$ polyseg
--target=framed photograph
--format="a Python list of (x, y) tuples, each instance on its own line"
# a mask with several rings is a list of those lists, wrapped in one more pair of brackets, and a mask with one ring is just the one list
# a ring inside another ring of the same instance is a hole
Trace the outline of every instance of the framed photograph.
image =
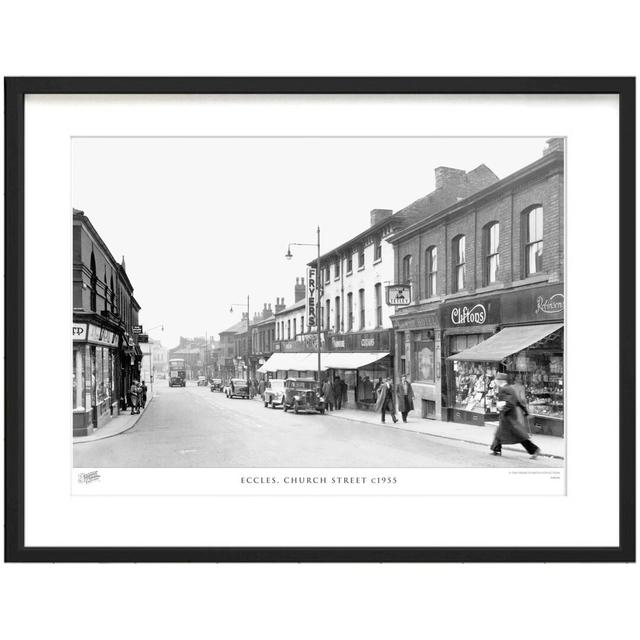
[(6, 78), (5, 82), (6, 352), (6, 560), (16, 562), (577, 562), (631, 562), (635, 560), (635, 87), (634, 78)]

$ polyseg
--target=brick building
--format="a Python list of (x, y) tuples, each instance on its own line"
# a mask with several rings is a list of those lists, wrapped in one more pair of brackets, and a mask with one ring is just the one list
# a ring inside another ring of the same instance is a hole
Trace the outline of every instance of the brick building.
[(418, 412), (424, 417), (480, 424), (496, 419), (495, 374), (504, 371), (524, 385), (536, 428), (545, 433), (563, 434), (564, 209), (564, 152), (562, 139), (550, 139), (542, 157), (524, 168), (396, 233), (390, 240), (393, 245), (395, 282), (411, 285), (412, 304), (398, 309), (391, 319), (395, 330), (396, 378), (404, 372), (412, 378)]
[(139, 377), (142, 352), (134, 340), (132, 327), (137, 324), (140, 307), (133, 295), (133, 287), (127, 275), (124, 259), (118, 263), (84, 212), (73, 209), (73, 326), (72, 330), (73, 352), (73, 436), (88, 435), (126, 408), (131, 382)]

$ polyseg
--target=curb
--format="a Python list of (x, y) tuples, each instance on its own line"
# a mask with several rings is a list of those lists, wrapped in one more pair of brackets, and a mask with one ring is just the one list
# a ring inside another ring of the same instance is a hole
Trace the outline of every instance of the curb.
[[(487, 443), (456, 437), (443, 435), (420, 430), (410, 429), (389, 424), (375, 424), (368, 421), (360, 420), (356, 418), (337, 415), (334, 413), (327, 412), (325, 415), (332, 417), (339, 417), (345, 420), (373, 426), (379, 426), (385, 428), (390, 428), (418, 434), (471, 444), (480, 446), (487, 447)], [(544, 457), (553, 459), (564, 460), (563, 456), (545, 453), (540, 453), (538, 457)], [(508, 445), (503, 445), (502, 449), (518, 453), (527, 453)]]
[(146, 411), (155, 397), (155, 393), (147, 402), (144, 408), (131, 423), (127, 423), (121, 430), (111, 433), (102, 435), (94, 434), (87, 436), (77, 437), (73, 439), (73, 444), (84, 444), (117, 436), (128, 431), (134, 427)]

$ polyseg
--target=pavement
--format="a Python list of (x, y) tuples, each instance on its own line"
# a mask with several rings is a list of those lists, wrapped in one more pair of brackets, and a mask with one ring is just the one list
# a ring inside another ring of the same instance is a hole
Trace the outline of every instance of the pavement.
[[(379, 413), (345, 408), (327, 413), (329, 416), (346, 420), (377, 425), (384, 428), (401, 429), (421, 433), (426, 435), (460, 441), (466, 443), (490, 447), (498, 423), (483, 426), (471, 425), (428, 419), (416, 418), (415, 414), (409, 413), (407, 423), (403, 423), (398, 413), (398, 421), (395, 425), (390, 418), (382, 425)], [(540, 455), (563, 460), (565, 459), (565, 439), (561, 437), (535, 434), (531, 436), (532, 441), (542, 449)], [(504, 450), (523, 452), (522, 445), (503, 445)]]
[(123, 429), (118, 436), (83, 441), (74, 446), (74, 466), (80, 468), (273, 468), (426, 468), (469, 468), (562, 467), (564, 461), (548, 457), (531, 460), (523, 449), (505, 450), (502, 457), (491, 456), (486, 446), (480, 447), (478, 437), (464, 439), (461, 434), (445, 436), (425, 433), (422, 419), (415, 419), (400, 428), (389, 423), (382, 428), (377, 415), (347, 409), (323, 415), (286, 413), (279, 409), (265, 408), (261, 400), (230, 399), (205, 387), (168, 388), (154, 385), (155, 397), (140, 416), (120, 416), (122, 426), (112, 425), (112, 431)]
[(145, 407), (141, 409), (140, 414), (131, 414), (129, 410), (111, 419), (101, 427), (95, 430), (94, 433), (86, 436), (79, 436), (73, 437), (73, 444), (80, 444), (87, 443), (115, 436), (125, 432), (134, 427), (137, 422), (148, 408), (154, 396), (149, 393)]

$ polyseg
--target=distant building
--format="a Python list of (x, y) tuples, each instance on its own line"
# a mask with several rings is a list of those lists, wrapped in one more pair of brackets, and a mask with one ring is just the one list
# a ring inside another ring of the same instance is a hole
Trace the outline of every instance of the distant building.
[(167, 356), (169, 360), (175, 358), (181, 358), (185, 360), (186, 380), (194, 380), (201, 376), (206, 376), (206, 365), (208, 341), (204, 336), (193, 338), (188, 338), (181, 336), (179, 345), (169, 350)]
[(124, 259), (118, 263), (84, 212), (73, 209), (73, 435), (78, 436), (89, 435), (127, 407), (132, 380), (139, 379), (142, 353), (133, 338), (133, 325), (137, 325), (140, 306), (133, 296), (133, 286), (127, 276)]

